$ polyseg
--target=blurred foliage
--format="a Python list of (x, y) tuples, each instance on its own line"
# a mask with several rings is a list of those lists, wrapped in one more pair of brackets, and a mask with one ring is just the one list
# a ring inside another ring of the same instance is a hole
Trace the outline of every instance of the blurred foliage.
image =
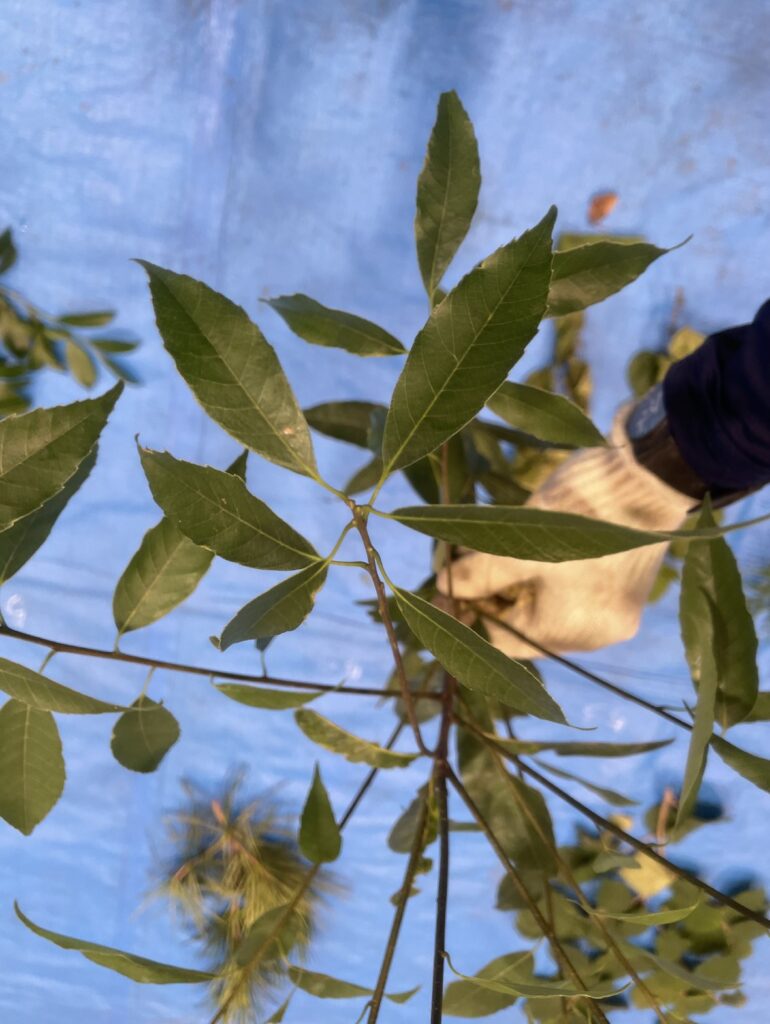
[(11, 229), (7, 228), (0, 235), (0, 417), (21, 412), (30, 407), (32, 379), (37, 372), (46, 368), (69, 374), (86, 389), (92, 388), (99, 378), (99, 367), (103, 367), (113, 376), (130, 383), (138, 383), (138, 379), (122, 358), (137, 347), (137, 341), (104, 333), (103, 329), (113, 323), (115, 312), (108, 310), (77, 311), (55, 316), (43, 311), (2, 279), (17, 263), (18, 253)]

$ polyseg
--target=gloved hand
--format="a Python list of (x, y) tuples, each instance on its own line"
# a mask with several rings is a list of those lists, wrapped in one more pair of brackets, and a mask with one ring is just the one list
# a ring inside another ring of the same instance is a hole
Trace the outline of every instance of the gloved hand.
[[(483, 616), (484, 609), (554, 652), (588, 651), (631, 638), (637, 632), (642, 612), (668, 546), (664, 543), (595, 559), (556, 563), (543, 563), (474, 552), (463, 555), (452, 564), (452, 593), (455, 600), (479, 602), (490, 642), (510, 657), (528, 659), (542, 657), (542, 653)], [(636, 461), (624, 425), (631, 406), (624, 406), (615, 418), (609, 447), (578, 451), (563, 462), (527, 501), (528, 506), (583, 515), (641, 529), (672, 530), (680, 527), (696, 500), (673, 489)], [(446, 568), (438, 575), (437, 586), (442, 595), (450, 593)]]

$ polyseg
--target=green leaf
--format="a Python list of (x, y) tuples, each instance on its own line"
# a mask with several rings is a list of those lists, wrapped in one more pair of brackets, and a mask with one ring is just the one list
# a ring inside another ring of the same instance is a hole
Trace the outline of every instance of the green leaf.
[(155, 771), (168, 751), (178, 741), (180, 730), (176, 718), (163, 705), (141, 695), (130, 708), (120, 716), (114, 726), (111, 743), (112, 752), (117, 761), (126, 768), (138, 772), (147, 773)]
[(304, 410), (304, 414), (310, 427), (327, 436), (365, 448), (369, 448), (369, 435), (374, 415), (387, 413), (385, 406), (365, 401), (340, 401), (320, 404)]
[(138, 341), (133, 341), (105, 338), (92, 338), (88, 340), (91, 347), (102, 353), (115, 354), (124, 354), (134, 351), (138, 346)]
[[(717, 690), (718, 686), (717, 667), (714, 654), (717, 644), (717, 611), (710, 598), (706, 595), (703, 619), (698, 628), (700, 636), (698, 640), (700, 676), (698, 694), (683, 783), (677, 806), (676, 828), (686, 821), (693, 811), (704, 772), (715, 719)], [(692, 594), (686, 593), (683, 581), (681, 607), (685, 609)]]
[(212, 981), (216, 975), (209, 973), (162, 963), (110, 947), (63, 935), (41, 927), (30, 920), (15, 902), (14, 907), (17, 916), (27, 928), (39, 936), (64, 949), (74, 950), (80, 953), (87, 959), (139, 983), (154, 984), (199, 983)]
[(577, 448), (607, 445), (605, 439), (589, 418), (575, 404), (565, 397), (528, 385), (506, 382), (487, 403), (490, 409), (516, 429), (521, 430), (542, 441)]
[(343, 489), (345, 494), (350, 495), (354, 495), (366, 490), (373, 488), (381, 478), (383, 470), (383, 464), (380, 456), (376, 456), (353, 474), (353, 475), (346, 483)]
[(300, 473), (315, 477), (317, 471), (308, 427), (273, 349), (242, 308), (200, 282), (140, 260), (147, 272), (159, 331), (178, 369), (207, 413), (237, 440), (269, 460)]
[(330, 976), (295, 966), (290, 966), (288, 972), (290, 980), (299, 988), (308, 993), (319, 998), (341, 999), (356, 998), (371, 995), (373, 990), (356, 984), (334, 978)]
[(634, 966), (641, 962), (653, 966), (674, 978), (685, 983), (689, 989), (701, 989), (705, 991), (717, 991), (723, 989), (736, 987), (734, 982), (717, 981), (690, 970), (670, 960), (656, 955), (643, 948), (620, 941), (616, 935), (616, 939)]
[(61, 513), (89, 475), (96, 461), (97, 453), (96, 443), (91, 451), (59, 492), (30, 514), (15, 522), (12, 526), (0, 533), (0, 584), (12, 578), (19, 569), (33, 556), (46, 540)]
[(551, 264), (551, 234), (557, 211), (553, 207), (539, 225), (498, 250), (465, 277), (433, 311), (417, 337), (394, 390), (383, 437), (383, 458), (388, 471), (406, 466), (434, 450), (472, 420), (491, 396), (497, 391), (535, 333), (545, 309)]
[(418, 179), (415, 227), (418, 261), (422, 278), (428, 295), (432, 300), (446, 270), (467, 233), (476, 209), (481, 181), (477, 142), (472, 124), (456, 93), (452, 91), (442, 94), (439, 100), (436, 119), (429, 141), (424, 165)]
[(293, 989), (286, 998), (266, 1022), (266, 1024), (282, 1024), (286, 1012), (292, 997), (294, 991)]
[(763, 517), (728, 526), (695, 530), (659, 531), (643, 531), (579, 515), (529, 507), (460, 504), (448, 505), (405, 507), (385, 516), (430, 536), (476, 550), (515, 558), (546, 562), (557, 562), (600, 557), (674, 539), (710, 541), (724, 534), (763, 521)]
[(464, 980), (486, 990), (511, 996), (532, 999), (581, 996), (597, 1000), (607, 999), (622, 993), (628, 986), (624, 986), (619, 989), (606, 985), (598, 985), (590, 990), (575, 989), (570, 983), (560, 981), (546, 982), (523, 982), (513, 979), (508, 979), (504, 982), (484, 977), (480, 974), (473, 976), (465, 975), (455, 969), (448, 954), (445, 953), (446, 960), (454, 974)]
[(328, 562), (318, 562), (283, 581), (244, 606), (226, 626), (216, 645), (223, 651), (234, 644), (252, 639), (257, 640), (269, 638), (298, 628), (313, 609), (316, 594), (325, 581), (328, 569)]
[[(445, 991), (443, 1001), (443, 1013), (449, 1016), (468, 1018), (479, 1018), (495, 1013), (514, 1004), (518, 996), (512, 993), (503, 993), (483, 989), (471, 981), (456, 981), (448, 985)], [(475, 977), (502, 982), (531, 979), (533, 968), (533, 957), (529, 951), (509, 953), (494, 959), (478, 972)]]
[(316, 763), (312, 783), (302, 812), (299, 836), (299, 845), (302, 852), (307, 859), (316, 864), (334, 862), (338, 857), (341, 850), (342, 840), (328, 795), (322, 780), (319, 768)]
[(324, 691), (310, 692), (269, 689), (259, 686), (228, 683), (216, 684), (216, 689), (227, 697), (244, 705), (256, 708), (270, 710), (279, 710), (294, 709), (302, 706), (323, 695)]
[(762, 721), (770, 721), (770, 691), (762, 691), (757, 694), (757, 698), (751, 712), (743, 719), (741, 724), (745, 724)]
[(82, 385), (87, 388), (92, 387), (97, 378), (97, 372), (96, 365), (89, 353), (76, 343), (68, 340), (65, 346), (65, 354), (68, 367), (74, 378)]
[(144, 627), (160, 619), (190, 596), (209, 568), (214, 557), (213, 552), (194, 543), (169, 519), (164, 517), (144, 535), (141, 544), (118, 581), (113, 598), (113, 615), (119, 634)]
[(50, 712), (38, 710), (12, 698), (0, 710), (0, 817), (27, 836), (42, 821), (57, 802), (63, 790), (65, 779), (65, 769), (60, 738), (56, 723)]
[(53, 681), (34, 671), (0, 657), (0, 689), (13, 698), (39, 710), (73, 714), (94, 714), (115, 712), (127, 710), (122, 706), (106, 702), (78, 692)]
[(672, 743), (673, 739), (636, 743), (620, 743), (588, 741), (571, 741), (567, 742), (553, 741), (539, 741), (511, 739), (495, 735), (490, 737), (498, 745), (515, 754), (529, 755), (545, 751), (553, 752), (561, 756), (573, 756), (606, 758), (625, 757), (645, 753), (659, 749)]
[[(415, 841), (417, 827), (422, 816), (425, 801), (430, 798), (427, 785), (420, 788), (417, 796), (394, 824), (388, 836), (388, 847), (396, 853), (410, 854)], [(423, 849), (434, 841), (437, 835), (437, 811), (434, 800), (431, 801), (426, 819), (423, 841)]]
[(283, 963), (297, 942), (303, 925), (303, 917), (287, 903), (270, 909), (258, 917), (251, 926), (235, 951), (235, 963), (240, 967), (252, 967), (259, 963), (279, 961)]
[(353, 763), (364, 763), (377, 768), (407, 767), (418, 755), (414, 753), (401, 753), (388, 750), (376, 744), (353, 735), (310, 709), (303, 708), (295, 712), (295, 720), (302, 731), (310, 740), (331, 751), (340, 754)]
[(562, 251), (554, 252), (553, 273), (548, 299), (548, 316), (563, 316), (602, 301), (634, 281), (652, 263), (661, 256), (673, 250), (660, 248), (645, 242), (628, 243), (613, 241), (600, 241)]
[[(718, 685), (715, 714), (717, 722), (725, 728), (742, 720), (750, 713), (756, 701), (759, 683), (756, 660), (757, 639), (753, 622), (743, 591), (740, 574), (734, 555), (725, 540), (718, 539), (705, 543), (693, 543), (688, 546), (683, 566), (680, 605), (681, 630), (690, 671), (697, 688), (702, 672), (701, 660), (704, 647), (709, 647), (715, 659)], [(704, 505), (696, 524), (698, 530), (714, 528), (716, 524), (710, 509)], [(720, 640), (717, 644), (712, 632), (703, 633), (704, 623), (710, 623), (709, 603), (718, 626)]]
[(70, 326), (83, 328), (104, 326), (112, 322), (116, 316), (115, 311), (105, 310), (103, 311), (77, 312), (64, 315), (58, 318), (60, 323)]
[(11, 229), (7, 227), (0, 235), (0, 274), (4, 273), (12, 267), (16, 261), (18, 254), (14, 243)]
[(619, 913), (609, 911), (601, 907), (595, 908), (595, 916), (651, 927), (674, 923), (684, 920), (703, 904), (699, 898), (693, 905), (677, 908), (669, 908), (652, 912)]
[(169, 519), (194, 542), (229, 560), (254, 568), (289, 570), (303, 568), (318, 561), (318, 555), (309, 543), (248, 490), (242, 480), (230, 473), (178, 460), (169, 454), (139, 448), (142, 464), (154, 497)]
[(611, 805), (621, 807), (629, 807), (636, 806), (638, 802), (612, 789), (600, 786), (577, 775), (563, 770), (537, 760), (537, 764), (543, 769), (556, 776), (577, 783), (592, 792)]
[(302, 294), (263, 300), (281, 316), (294, 333), (306, 341), (323, 346), (339, 348), (360, 356), (381, 356), (406, 354), (406, 350), (400, 341), (374, 323), (355, 315), (327, 307)]
[(61, 491), (92, 450), (122, 389), (120, 383), (100, 397), (49, 409), (38, 409), (2, 420), (0, 424), (0, 530), (3, 530), (38, 508)]
[(748, 752), (714, 735), (711, 739), (711, 746), (720, 758), (743, 777), (764, 791), (770, 792), (770, 760)]
[(551, 721), (566, 724), (562, 711), (549, 695), (538, 678), (522, 663), (512, 660), (493, 647), (471, 629), (414, 594), (399, 589), (396, 593), (397, 603), (408, 626), (419, 640), (458, 682), (469, 689), (480, 692), (522, 712)]

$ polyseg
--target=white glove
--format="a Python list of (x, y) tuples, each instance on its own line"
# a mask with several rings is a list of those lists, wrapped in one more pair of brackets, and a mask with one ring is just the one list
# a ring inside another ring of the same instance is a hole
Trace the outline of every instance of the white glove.
[[(452, 593), (456, 600), (478, 601), (483, 608), (554, 652), (593, 650), (631, 638), (638, 631), (641, 615), (668, 545), (663, 543), (594, 559), (557, 563), (545, 563), (474, 552), (463, 555), (452, 564)], [(671, 530), (679, 527), (696, 501), (676, 491), (637, 463), (623, 425), (631, 408), (627, 405), (617, 413), (611, 435), (611, 447), (577, 451), (561, 464), (528, 499), (527, 506), (573, 513), (645, 530)], [(542, 657), (542, 653), (481, 615), (491, 643), (510, 657), (528, 659)], [(449, 594), (446, 568), (438, 575), (437, 587), (442, 594)]]

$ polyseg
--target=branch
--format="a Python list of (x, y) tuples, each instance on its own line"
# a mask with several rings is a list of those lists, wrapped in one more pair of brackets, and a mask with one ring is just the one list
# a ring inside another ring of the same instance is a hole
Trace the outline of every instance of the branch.
[[(112, 650), (101, 649), (72, 644), (19, 631), (0, 622), (0, 635), (50, 648), (54, 652), (71, 654), (146, 666), (157, 669), (242, 682), (313, 691), (342, 693), (383, 698), (398, 698), (402, 694), (384, 689), (360, 687), (342, 687), (334, 685), (272, 677), (264, 674), (257, 676), (211, 668), (195, 666)], [(412, 695), (418, 699), (441, 700), (441, 694), (426, 691)]]
[(423, 740), (415, 709), (414, 696), (409, 685), (393, 623), (388, 608), (386, 591), (377, 569), (376, 554), (367, 527), (365, 518), (355, 504), (351, 502), (355, 525), (362, 539), (367, 557), (368, 571), (375, 589), (380, 617), (384, 625), (393, 656), (397, 676), (400, 686), (400, 694), (403, 700), (409, 722), (419, 749), (424, 756), (433, 757), (434, 753), (428, 749)]
[[(240, 968), (244, 976), (248, 974), (258, 962), (272, 942), (276, 939), (284, 925), (315, 878), (323, 864), (315, 864), (308, 871), (289, 902), (268, 935), (260, 945), (248, 962)], [(343, 830), (357, 808), (378, 773), (379, 768), (372, 768), (357, 791), (337, 824), (339, 831)], [(218, 1024), (225, 1016), (237, 995), (239, 990), (236, 986), (211, 1019), (210, 1024)], [(392, 749), (404, 726), (399, 722), (385, 745), (385, 749)]]
[[(550, 926), (526, 887), (518, 872), (508, 857), (490, 826), (460, 780), (448, 765), (447, 776), (483, 831), (519, 895), (524, 901), (542, 933), (548, 940), (558, 964), (580, 989), (586, 991), (587, 987), (580, 974), (573, 964), (558, 937)], [(588, 999), (591, 1015), (602, 1024), (610, 1024), (602, 1009), (592, 1000)]]

